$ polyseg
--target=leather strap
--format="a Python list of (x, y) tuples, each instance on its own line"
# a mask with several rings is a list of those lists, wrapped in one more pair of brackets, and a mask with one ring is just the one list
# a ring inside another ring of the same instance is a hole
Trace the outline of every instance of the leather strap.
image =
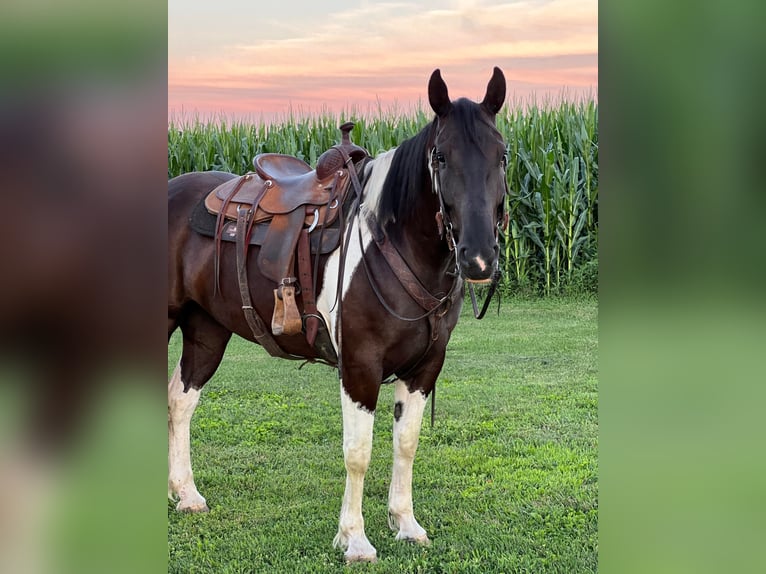
[(313, 347), (317, 335), (319, 324), (318, 311), (316, 305), (312, 275), (312, 271), (308, 231), (304, 229), (301, 232), (298, 243), (298, 272), (304, 309), (306, 337), (308, 344)]
[(242, 308), (247, 322), (257, 342), (272, 356), (290, 359), (296, 358), (281, 349), (266, 327), (264, 323), (253, 307), (250, 295), (246, 267), (246, 256), (245, 252), (247, 231), (249, 226), (249, 221), (253, 216), (253, 210), (240, 206), (238, 209), (236, 250), (238, 282), (242, 301)]
[(215, 239), (214, 270), (215, 281), (214, 286), (214, 297), (220, 290), (220, 254), (222, 237), (221, 237), (225, 219), (224, 214), (231, 200), (241, 188), (243, 184), (252, 177), (249, 175), (240, 176), (240, 178), (236, 185), (225, 199), (217, 216), (215, 231), (214, 235)]
[[(348, 215), (344, 215), (342, 203), (338, 206), (341, 223), (341, 237), (338, 280), (337, 284), (335, 304), (338, 309), (338, 320), (336, 328), (336, 337), (338, 349), (338, 373), (341, 378), (343, 372), (342, 355), (343, 342), (342, 327), (342, 305), (343, 281), (345, 273), (345, 264), (347, 252), (354, 225), (354, 219), (359, 215), (362, 198), (363, 187), (356, 173), (357, 168), (341, 145), (337, 148), (343, 156), (344, 162), (348, 167), (354, 192), (353, 198), (351, 202)], [(360, 170), (364, 170), (364, 162), (362, 162)], [(360, 248), (363, 243), (360, 236)], [(357, 222), (361, 225), (361, 221)]]
[(378, 248), (397, 278), (408, 293), (425, 311), (431, 311), (442, 304), (443, 301), (435, 297), (426, 289), (415, 275), (401, 255), (387, 240), (377, 244)]
[[(328, 205), (329, 206), (333, 205), (333, 202), (337, 202), (335, 209), (337, 209), (342, 222), (342, 210), (338, 190), (339, 186), (340, 172), (337, 171), (333, 180)], [(316, 293), (317, 289), (317, 282), (321, 251), (317, 250), (314, 264), (312, 284), (313, 293)], [(324, 237), (328, 217), (330, 213), (330, 208), (325, 211), (325, 217), (319, 230), (319, 237), (318, 242), (320, 246)]]
[(374, 217), (370, 211), (366, 211), (367, 224), (371, 232), (373, 239), (392, 270), (401, 284), (408, 293), (425, 311), (430, 312), (444, 303), (444, 299), (436, 298), (425, 288), (398, 251), (386, 238)]

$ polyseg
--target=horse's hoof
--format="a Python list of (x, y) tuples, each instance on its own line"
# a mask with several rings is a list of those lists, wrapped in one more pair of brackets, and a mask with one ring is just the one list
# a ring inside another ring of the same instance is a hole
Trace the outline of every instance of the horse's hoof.
[(199, 503), (187, 503), (179, 502), (176, 507), (176, 510), (180, 512), (193, 513), (204, 513), (209, 512), (209, 508), (205, 502)]
[(377, 551), (369, 542), (365, 535), (361, 539), (355, 537), (349, 541), (348, 546), (344, 555), (346, 563), (363, 562), (373, 563), (377, 561)]
[(415, 544), (425, 547), (429, 547), (431, 545), (431, 541), (426, 534), (421, 535), (423, 536), (411, 537), (406, 537), (398, 535), (395, 540), (399, 540)]
[(353, 563), (358, 562), (377, 563), (377, 556), (376, 552), (372, 554), (349, 554), (348, 551), (345, 555), (345, 561), (347, 565)]

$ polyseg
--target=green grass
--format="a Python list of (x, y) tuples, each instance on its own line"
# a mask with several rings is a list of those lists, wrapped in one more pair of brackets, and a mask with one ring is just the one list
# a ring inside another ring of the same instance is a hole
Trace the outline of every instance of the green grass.
[[(365, 483), (364, 512), (367, 536), (378, 551), (378, 564), (344, 566), (342, 551), (332, 548), (345, 480), (338, 381), (334, 369), (309, 365), (298, 371), (297, 364), (270, 358), (258, 347), (240, 339), (232, 340), (221, 368), (205, 389), (192, 425), (192, 450), (197, 486), (208, 501), (211, 511), (202, 515), (179, 514), (168, 503), (168, 572), (490, 572), (595, 572), (597, 568), (597, 303), (594, 299), (506, 299), (499, 317), (491, 310), (482, 322), (474, 320), (467, 306), (453, 335), (437, 388), (436, 423), (433, 429), (425, 418), (415, 465), (413, 491), (416, 516), (433, 541), (428, 549), (396, 541), (387, 526), (387, 498), (392, 458), (393, 388), (382, 388), (377, 414), (372, 459)], [(169, 348), (168, 373), (172, 371), (180, 351), (180, 338), (175, 334)]]

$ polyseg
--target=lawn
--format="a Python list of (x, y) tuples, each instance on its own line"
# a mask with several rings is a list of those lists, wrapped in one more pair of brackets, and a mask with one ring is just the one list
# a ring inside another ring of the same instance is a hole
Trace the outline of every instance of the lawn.
[[(598, 370), (597, 302), (591, 299), (504, 300), (499, 317), (492, 309), (482, 321), (473, 320), (468, 304), (450, 342), (446, 363), (438, 382), (435, 426), (425, 417), (412, 481), (415, 515), (433, 542), (428, 548), (396, 541), (387, 524), (387, 498), (392, 460), (393, 387), (383, 387), (378, 405), (372, 459), (365, 483), (364, 513), (367, 536), (379, 552), (377, 564), (344, 566), (342, 550), (332, 548), (345, 480), (338, 378), (334, 369), (271, 359), (262, 349), (241, 339), (233, 338), (219, 371), (206, 387), (192, 425), (192, 453), (197, 485), (210, 507), (209, 514), (181, 515), (168, 503), (168, 572), (423, 572), (596, 572), (597, 566), (598, 459)], [(180, 337), (175, 334), (169, 347), (168, 375), (180, 354)]]

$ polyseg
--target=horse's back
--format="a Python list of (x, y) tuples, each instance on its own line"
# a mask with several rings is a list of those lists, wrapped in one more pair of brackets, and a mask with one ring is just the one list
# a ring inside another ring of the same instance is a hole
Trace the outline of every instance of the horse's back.
[(168, 261), (170, 297), (168, 306), (177, 307), (187, 298), (184, 276), (205, 272), (206, 256), (204, 251), (212, 245), (211, 241), (194, 232), (189, 224), (190, 217), (197, 204), (211, 191), (221, 184), (238, 176), (234, 174), (218, 171), (192, 172), (174, 177), (168, 181)]
[(203, 172), (193, 172), (182, 174), (173, 178), (168, 181), (168, 192), (169, 206), (173, 204), (173, 199), (181, 193), (186, 197), (198, 197), (206, 191), (210, 191), (222, 183), (238, 176), (231, 173), (218, 171), (207, 171)]
[(192, 172), (183, 174), (168, 180), (168, 227), (169, 241), (173, 244), (173, 238), (180, 233), (183, 234), (190, 230), (188, 222), (193, 209), (207, 194), (221, 184), (238, 176), (234, 174), (218, 171), (210, 171), (206, 172)]

